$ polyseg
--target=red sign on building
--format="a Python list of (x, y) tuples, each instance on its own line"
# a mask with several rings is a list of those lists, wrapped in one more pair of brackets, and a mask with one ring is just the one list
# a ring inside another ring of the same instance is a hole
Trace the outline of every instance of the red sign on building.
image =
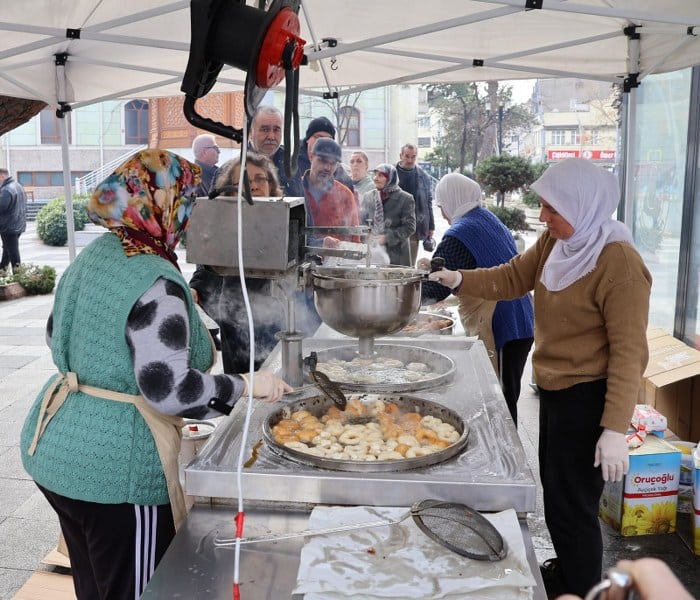
[(585, 159), (599, 161), (606, 161), (610, 162), (615, 160), (616, 154), (616, 150), (548, 150), (547, 157), (549, 161), (559, 161), (571, 158), (577, 158), (581, 157)]

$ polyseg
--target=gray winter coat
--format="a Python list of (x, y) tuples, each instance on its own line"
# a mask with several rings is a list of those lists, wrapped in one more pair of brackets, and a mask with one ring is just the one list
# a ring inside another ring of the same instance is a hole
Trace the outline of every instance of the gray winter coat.
[(26, 195), (23, 187), (11, 177), (7, 177), (0, 187), (0, 234), (13, 234), (17, 235), (23, 233), (26, 229)]

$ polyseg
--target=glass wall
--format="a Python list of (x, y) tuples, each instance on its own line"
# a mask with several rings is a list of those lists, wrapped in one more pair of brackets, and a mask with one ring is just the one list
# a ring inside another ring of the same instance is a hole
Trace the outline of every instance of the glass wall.
[[(663, 74), (646, 77), (636, 92), (638, 99), (634, 149), (632, 153), (633, 177), (631, 192), (634, 218), (631, 224), (636, 244), (653, 277), (649, 324), (673, 334), (677, 295), (686, 164), (691, 81), (692, 69)], [(696, 251), (696, 271), (700, 259)]]

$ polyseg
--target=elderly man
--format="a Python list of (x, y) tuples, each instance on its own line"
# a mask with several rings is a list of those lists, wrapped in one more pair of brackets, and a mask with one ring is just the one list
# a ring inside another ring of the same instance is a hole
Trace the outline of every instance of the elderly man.
[(301, 182), (301, 167), (295, 176), (287, 177), (284, 166), (284, 147), (281, 143), (282, 135), (283, 115), (277, 108), (267, 105), (261, 105), (256, 110), (251, 124), (250, 145), (253, 149), (269, 157), (277, 169), (277, 174), (286, 196), (301, 197), (305, 194)]
[(26, 195), (23, 187), (11, 177), (7, 169), (0, 169), (0, 237), (2, 241), (2, 257), (0, 261), (0, 269), (5, 269), (11, 264), (13, 271), (20, 265), (19, 236), (26, 230)]
[[(321, 138), (316, 141), (311, 152), (310, 167), (302, 179), (305, 193), (308, 225), (328, 227), (359, 226), (359, 211), (353, 192), (334, 178), (334, 173), (342, 157), (340, 146), (333, 139)], [(352, 239), (359, 242), (358, 237), (337, 236), (339, 237), (327, 236), (310, 240), (310, 245), (316, 245), (337, 246), (339, 239)]]
[(364, 152), (360, 150), (352, 152), (350, 160), (351, 175), (354, 187), (361, 198), (366, 193), (375, 189), (373, 178), (368, 174), (369, 162), (368, 155)]
[(220, 150), (213, 135), (209, 134), (200, 134), (193, 139), (192, 150), (195, 159), (195, 163), (201, 167), (201, 182), (197, 190), (197, 196), (207, 196), (214, 185), (218, 168), (216, 163), (218, 162)]
[(434, 218), (432, 208), (432, 190), (430, 178), (416, 163), (417, 155), (417, 147), (412, 144), (406, 144), (401, 148), (400, 160), (396, 165), (401, 189), (411, 194), (415, 201), (416, 223), (416, 232), (410, 237), (410, 244), (411, 264), (415, 264), (417, 257), (419, 241), (424, 241), (432, 237), (435, 229)]

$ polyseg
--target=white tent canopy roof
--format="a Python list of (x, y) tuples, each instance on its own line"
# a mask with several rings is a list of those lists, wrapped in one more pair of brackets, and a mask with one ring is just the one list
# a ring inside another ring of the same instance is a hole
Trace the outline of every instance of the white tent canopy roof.
[[(342, 88), (345, 93), (389, 84), (561, 77), (573, 77), (618, 82), (631, 73), (639, 73), (640, 80), (649, 73), (674, 70), (700, 63), (700, 2), (693, 0), (542, 0), (542, 8), (525, 9), (539, 0), (438, 0), (428, 3), (411, 0), (302, 0), (300, 18), (311, 64), (300, 71), (301, 92), (314, 93)], [(177, 95), (189, 55), (190, 13), (188, 0), (25, 0), (4, 5), (0, 20), (0, 94), (42, 100), (55, 107), (62, 102), (78, 107), (107, 99)], [(234, 67), (223, 70), (213, 91), (241, 90), (245, 74)], [(631, 44), (623, 29), (635, 24), (640, 42)], [(338, 40), (337, 46), (310, 47), (326, 37)], [(67, 54), (65, 67), (56, 67), (56, 54)]]

